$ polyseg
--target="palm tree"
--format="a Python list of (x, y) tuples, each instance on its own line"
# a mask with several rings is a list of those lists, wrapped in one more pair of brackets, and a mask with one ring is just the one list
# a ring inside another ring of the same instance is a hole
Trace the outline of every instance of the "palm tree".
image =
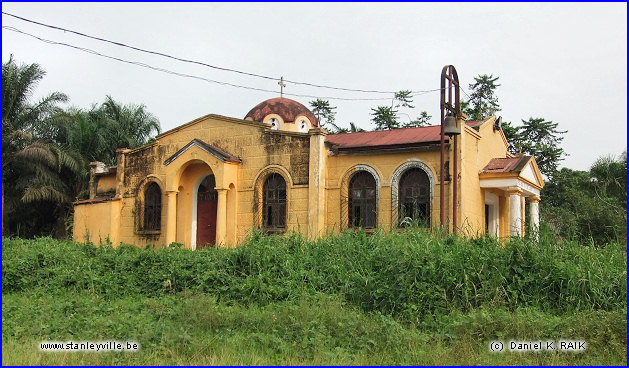
[[(2, 73), (2, 128), (3, 190), (2, 195), (3, 233), (6, 229), (8, 215), (24, 205), (39, 201), (47, 201), (57, 203), (67, 203), (71, 200), (64, 175), (77, 172), (80, 167), (81, 158), (66, 147), (56, 145), (55, 138), (63, 130), (62, 114), (58, 104), (67, 101), (67, 96), (59, 92), (53, 92), (33, 105), (29, 101), (36, 86), (46, 73), (38, 64), (22, 65), (18, 66), (11, 56), (8, 62), (3, 64)], [(8, 200), (5, 211), (5, 193)]]
[(93, 109), (90, 113), (90, 117), (96, 124), (99, 128), (103, 128), (107, 145), (105, 149), (104, 155), (101, 160), (113, 164), (116, 156), (115, 151), (119, 148), (135, 148), (144, 145), (154, 138), (154, 134), (159, 134), (161, 130), (159, 120), (147, 110), (145, 105), (122, 105), (115, 101), (111, 96), (107, 96), (104, 103), (97, 109)]

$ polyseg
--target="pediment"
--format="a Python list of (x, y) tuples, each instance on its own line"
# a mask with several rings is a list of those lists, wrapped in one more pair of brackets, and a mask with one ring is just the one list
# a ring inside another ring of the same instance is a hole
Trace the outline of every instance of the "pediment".
[(196, 147), (210, 154), (215, 157), (219, 160), (223, 162), (242, 163), (242, 161), (239, 157), (232, 155), (226, 151), (220, 148), (210, 144), (206, 143), (198, 139), (194, 139), (167, 159), (164, 162), (164, 166), (167, 166), (187, 151), (195, 147)]
[(533, 165), (534, 161), (532, 159), (521, 171), (519, 176), (524, 179), (541, 187), (544, 187), (544, 182), (541, 177), (541, 173), (539, 173), (539, 169)]

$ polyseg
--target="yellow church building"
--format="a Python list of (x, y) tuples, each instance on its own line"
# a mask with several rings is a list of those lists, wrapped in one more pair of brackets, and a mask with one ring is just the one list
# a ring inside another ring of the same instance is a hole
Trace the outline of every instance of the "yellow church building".
[[(237, 246), (253, 228), (280, 234), (295, 231), (314, 238), (354, 228), (396, 230), (413, 221), (430, 228), (440, 226), (440, 126), (339, 134), (328, 134), (311, 111), (298, 102), (282, 97), (265, 100), (250, 110), (243, 119), (210, 114), (158, 135), (155, 142), (135, 149), (117, 150), (117, 165), (110, 168), (97, 161), (90, 164), (90, 198), (74, 203), (74, 239), (78, 241), (125, 243), (139, 245), (168, 245), (176, 241), (193, 250), (208, 246)], [(534, 157), (509, 154), (507, 142), (496, 116), (470, 123), (458, 118), (457, 165), (452, 165), (454, 145), (447, 144), (444, 184), (446, 225), (452, 230), (452, 214), (456, 211), (459, 233), (474, 235), (487, 233), (497, 237), (522, 235), (525, 228), (525, 202), (528, 201), (530, 228), (538, 228), (540, 192), (544, 183)], [(456, 205), (452, 206), (454, 175), (458, 176), (458, 196)]]

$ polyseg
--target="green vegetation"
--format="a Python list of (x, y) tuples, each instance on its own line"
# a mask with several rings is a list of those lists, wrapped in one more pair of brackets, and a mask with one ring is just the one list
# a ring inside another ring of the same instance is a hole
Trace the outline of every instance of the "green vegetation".
[(88, 197), (89, 161), (102, 161), (110, 165), (115, 164), (115, 152), (117, 148), (135, 148), (151, 141), (153, 135), (160, 132), (159, 121), (142, 105), (122, 105), (108, 95), (102, 105), (94, 105), (88, 110), (73, 108), (64, 109), (60, 105), (69, 101), (65, 94), (56, 91), (36, 102), (31, 101), (34, 90), (46, 74), (38, 64), (18, 65), (12, 57), (2, 67), (2, 169), (3, 235), (16, 235), (24, 237), (46, 234), (61, 238), (67, 237), (72, 225), (72, 202)]
[(583, 244), (602, 246), (610, 242), (626, 244), (627, 220), (627, 156), (625, 151), (618, 157), (611, 156), (601, 158), (594, 163), (588, 172), (563, 168), (555, 173), (553, 180), (548, 183), (542, 192), (541, 217), (548, 223), (550, 228), (556, 236), (575, 240)]
[[(583, 247), (571, 242), (554, 243), (545, 235), (539, 243), (526, 239), (510, 241), (503, 247), (490, 238), (466, 240), (452, 237), (434, 238), (432, 234), (411, 230), (393, 234), (346, 233), (312, 242), (293, 234), (285, 238), (253, 234), (243, 246), (233, 249), (206, 249), (194, 252), (177, 248), (141, 249), (131, 246), (78, 244), (43, 238), (33, 240), (3, 239), (3, 364), (482, 364), (626, 364), (626, 256), (623, 245), (610, 244), (603, 248)], [(487, 347), (490, 340), (533, 339), (561, 339), (586, 339), (589, 348), (583, 353), (544, 352), (540, 353), (490, 353)], [(51, 353), (38, 351), (39, 341), (99, 341), (112, 339), (138, 341), (142, 347), (138, 353)]]

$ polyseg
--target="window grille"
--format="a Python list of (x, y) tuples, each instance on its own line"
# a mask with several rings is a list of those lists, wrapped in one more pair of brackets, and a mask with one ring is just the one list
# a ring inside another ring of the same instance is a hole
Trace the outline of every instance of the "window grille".
[(144, 196), (144, 230), (161, 230), (161, 191), (157, 183), (153, 182), (146, 188)]
[(399, 207), (398, 212), (400, 219), (399, 223), (401, 226), (417, 221), (421, 225), (428, 226), (430, 223), (430, 182), (426, 173), (422, 170), (418, 168), (414, 168), (405, 172), (402, 177), (398, 189), (398, 205)]
[(274, 173), (269, 176), (265, 181), (263, 187), (263, 204), (262, 219), (263, 228), (268, 230), (279, 229), (284, 229), (286, 226), (286, 183), (284, 179), (280, 174)]
[(376, 228), (376, 181), (370, 173), (365, 171), (360, 171), (353, 176), (349, 184), (348, 197), (348, 223), (349, 227), (362, 227), (368, 229)]

